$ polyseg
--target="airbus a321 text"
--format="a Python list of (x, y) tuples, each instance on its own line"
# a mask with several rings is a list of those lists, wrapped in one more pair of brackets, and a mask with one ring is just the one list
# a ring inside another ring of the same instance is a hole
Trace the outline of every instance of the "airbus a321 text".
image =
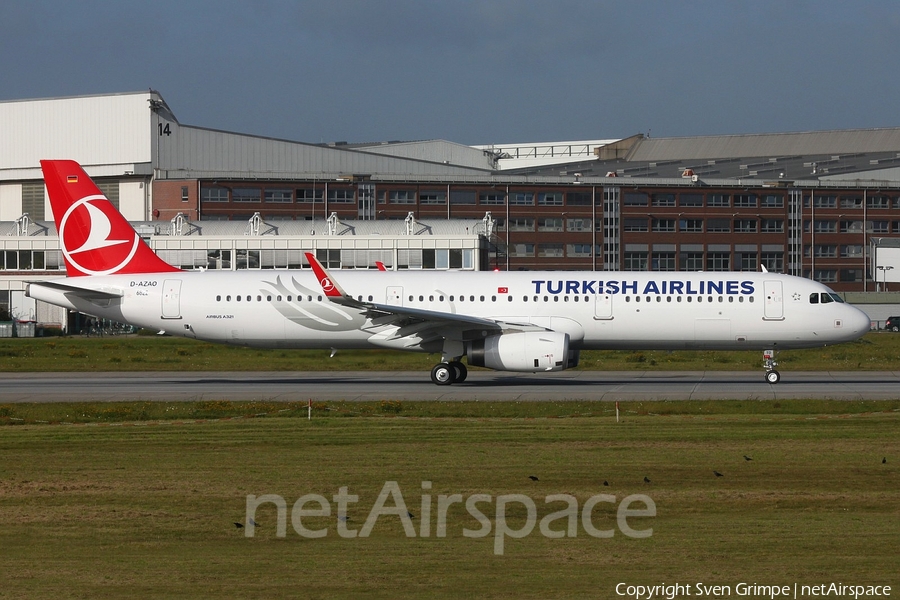
[(774, 355), (776, 350), (821, 346), (854, 340), (870, 329), (870, 318), (818, 282), (782, 274), (741, 272), (502, 272), (348, 270), (329, 273), (312, 253), (305, 254), (311, 269), (294, 270), (186, 271), (169, 265), (156, 255), (74, 161), (50, 160), (41, 162), (68, 276), (29, 284), (27, 296), (87, 314), (189, 338), (238, 345), (275, 348), (385, 348), (441, 354), (441, 362), (432, 369), (431, 378), (439, 386), (466, 380), (467, 364), (503, 371), (528, 372), (557, 371), (576, 366), (581, 349), (763, 349), (767, 382), (779, 382)]

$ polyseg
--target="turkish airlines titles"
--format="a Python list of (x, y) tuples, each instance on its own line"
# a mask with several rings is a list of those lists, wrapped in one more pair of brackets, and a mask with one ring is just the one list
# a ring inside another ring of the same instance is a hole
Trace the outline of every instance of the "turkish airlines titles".
[(639, 281), (613, 280), (608, 281), (592, 280), (532, 280), (535, 294), (575, 294), (586, 295), (590, 294), (679, 295), (700, 295), (707, 294), (730, 295), (752, 295), (755, 291), (755, 282), (748, 280), (702, 280), (698, 281), (668, 280), (650, 280), (643, 284), (642, 290)]

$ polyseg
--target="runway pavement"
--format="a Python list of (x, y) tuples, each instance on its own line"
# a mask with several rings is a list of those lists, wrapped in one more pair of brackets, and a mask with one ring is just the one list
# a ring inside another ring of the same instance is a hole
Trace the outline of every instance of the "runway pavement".
[(465, 383), (439, 387), (432, 383), (428, 372), (230, 372), (28, 373), (5, 373), (0, 376), (0, 403), (139, 400), (148, 401), (235, 400), (314, 401), (339, 400), (357, 401), (370, 400), (480, 400), (489, 401), (594, 400), (599, 401), (717, 399), (744, 400), (784, 399), (891, 399), (900, 397), (900, 372), (782, 372), (782, 381), (776, 385), (766, 383), (761, 370), (750, 372), (699, 371), (684, 372), (662, 371), (621, 372), (571, 371), (543, 374), (519, 374), (473, 371)]

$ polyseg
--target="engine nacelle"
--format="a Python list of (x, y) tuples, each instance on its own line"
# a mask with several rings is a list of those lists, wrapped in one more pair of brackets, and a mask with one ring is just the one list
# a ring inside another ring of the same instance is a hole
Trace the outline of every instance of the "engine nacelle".
[[(550, 331), (530, 331), (497, 335), (470, 342), (467, 347), (468, 364), (503, 371), (535, 372), (546, 371), (560, 371), (571, 365), (572, 359), (569, 350), (569, 334)], [(577, 365), (577, 350), (573, 356)]]

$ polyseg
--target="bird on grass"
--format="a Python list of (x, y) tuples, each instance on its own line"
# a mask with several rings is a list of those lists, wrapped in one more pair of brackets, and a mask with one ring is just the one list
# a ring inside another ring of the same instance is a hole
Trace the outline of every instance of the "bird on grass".
[(722, 477), (725, 476), (721, 473), (715, 470), (713, 472), (716, 477)]
[(603, 483), (604, 486), (609, 486), (609, 482), (606, 480), (604, 480)]
[(743, 458), (747, 461), (751, 461), (753, 460), (752, 457), (750, 457), (746, 455), (744, 455)]
[(259, 527), (260, 526), (254, 519), (250, 518), (249, 521), (249, 523), (255, 527)]
[(233, 523), (236, 528), (239, 529), (243, 528), (245, 526), (241, 523), (239, 522), (235, 522)]
[(644, 482), (649, 484), (652, 481), (647, 477), (645, 476), (643, 480)]
[(409, 511), (407, 511), (407, 515), (410, 519), (414, 519), (415, 517), (415, 515)]
[(886, 464), (887, 461), (885, 456), (882, 460), (882, 464)]
[(539, 481), (539, 479), (538, 477), (533, 475), (529, 475), (529, 479), (532, 481)]

